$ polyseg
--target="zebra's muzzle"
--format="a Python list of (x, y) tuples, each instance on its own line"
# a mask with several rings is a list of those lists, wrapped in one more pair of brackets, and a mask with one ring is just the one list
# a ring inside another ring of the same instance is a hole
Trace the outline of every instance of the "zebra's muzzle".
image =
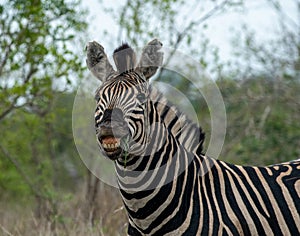
[(127, 128), (122, 127), (122, 128), (119, 126), (115, 126), (115, 129), (113, 129), (109, 126), (102, 125), (99, 128), (97, 137), (102, 151), (105, 156), (112, 160), (115, 160), (122, 157), (124, 152), (124, 147), (123, 142), (124, 138), (128, 136), (129, 135), (128, 130)]
[(112, 160), (115, 160), (122, 156), (122, 153), (123, 151), (120, 144), (121, 143), (120, 138), (117, 138), (113, 136), (99, 136), (98, 139), (102, 150), (107, 157)]
[(102, 151), (109, 159), (114, 160), (122, 157), (124, 149), (123, 141), (125, 137), (128, 137), (129, 131), (127, 124), (124, 120), (123, 116), (123, 112), (118, 108), (112, 109), (106, 109), (100, 122), (98, 124), (96, 121), (96, 131), (100, 146)]
[(120, 146), (120, 138), (116, 138), (112, 136), (106, 136), (108, 137), (103, 137), (100, 142), (106, 155), (111, 159), (114, 160), (121, 156), (122, 152), (122, 148)]

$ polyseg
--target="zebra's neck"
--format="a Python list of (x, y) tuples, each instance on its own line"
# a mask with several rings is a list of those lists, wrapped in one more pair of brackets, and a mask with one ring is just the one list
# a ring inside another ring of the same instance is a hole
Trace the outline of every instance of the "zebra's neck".
[[(165, 164), (175, 158), (175, 154), (171, 153), (172, 145), (171, 147), (172, 141), (176, 142), (174, 137), (162, 121), (161, 118), (156, 111), (156, 108), (154, 103), (150, 101), (149, 104), (149, 114), (157, 114), (150, 117), (148, 126), (150, 127), (144, 126), (144, 139), (142, 143), (137, 143), (134, 141), (132, 142), (135, 146), (140, 147), (137, 152), (135, 149), (131, 153), (127, 158), (126, 162), (123, 160), (116, 162), (117, 173), (120, 178), (124, 177), (123, 181), (131, 184), (138, 180), (138, 176), (142, 176), (144, 172), (149, 178), (149, 174), (153, 175), (154, 169), (163, 167)], [(130, 180), (129, 176), (134, 176), (134, 178)]]
[[(133, 184), (140, 179), (149, 179), (153, 174), (157, 174), (155, 170), (158, 168), (163, 170), (166, 164), (188, 154), (191, 156), (202, 156), (202, 145), (204, 141), (204, 134), (201, 128), (194, 123), (174, 105), (169, 102), (157, 89), (151, 87), (149, 88), (148, 113), (149, 119), (146, 119), (151, 127), (149, 132), (148, 127), (144, 126), (144, 138), (146, 141), (140, 145), (145, 147), (139, 155), (129, 155), (126, 160), (116, 161), (116, 167), (117, 175), (124, 183)], [(177, 149), (175, 154), (171, 152), (176, 145)], [(174, 143), (173, 147), (167, 147), (172, 143)], [(183, 166), (179, 168), (187, 168)], [(142, 190), (143, 186), (139, 189)], [(132, 178), (129, 176), (135, 176)]]
[[(116, 170), (121, 193), (125, 207), (128, 213), (129, 217), (133, 224), (142, 229), (148, 228), (150, 224), (160, 212), (165, 212), (175, 195), (181, 194), (179, 186), (185, 186), (187, 182), (193, 183), (196, 176), (199, 165), (194, 163), (195, 156), (192, 152), (188, 152), (179, 142), (168, 127), (162, 121), (159, 115), (154, 115), (150, 121), (151, 125), (150, 134), (150, 141), (145, 151), (144, 155), (131, 157), (125, 169), (123, 163), (116, 163)], [(155, 104), (151, 102), (150, 107), (150, 113), (157, 112)], [(193, 170), (188, 170), (192, 168)]]
[(150, 87), (149, 92), (150, 90), (150, 99), (154, 102), (155, 106), (155, 110), (159, 115), (163, 121), (165, 125), (174, 137), (180, 144), (182, 146), (189, 152), (199, 155), (203, 154), (202, 152), (203, 148), (203, 144), (205, 139), (205, 135), (201, 128), (197, 125), (191, 120), (174, 105), (165, 98), (162, 93), (153, 87)]

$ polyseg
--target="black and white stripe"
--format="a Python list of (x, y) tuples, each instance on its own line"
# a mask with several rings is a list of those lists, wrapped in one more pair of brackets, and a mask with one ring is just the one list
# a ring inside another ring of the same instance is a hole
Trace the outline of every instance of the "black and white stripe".
[[(202, 146), (204, 139), (204, 135), (202, 131), (173, 105), (146, 82), (153, 73), (153, 65), (150, 70), (142, 69), (130, 57), (130, 68), (124, 73), (112, 72), (109, 65), (107, 76), (102, 78), (103, 83), (97, 91), (97, 107), (95, 115), (96, 126), (101, 122), (105, 109), (121, 109), (130, 131), (129, 154), (125, 161), (123, 156), (114, 161), (122, 198), (129, 218), (128, 235), (296, 235), (300, 235), (300, 159), (292, 162), (265, 167), (240, 166), (230, 164), (205, 156), (202, 152)], [(140, 93), (147, 94), (147, 102), (139, 103), (137, 98)], [(107, 62), (99, 61), (99, 68), (104, 68)], [(159, 44), (155, 41), (151, 41), (146, 47)], [(101, 72), (95, 76), (100, 77), (105, 73)], [(97, 71), (96, 67), (91, 72)]]

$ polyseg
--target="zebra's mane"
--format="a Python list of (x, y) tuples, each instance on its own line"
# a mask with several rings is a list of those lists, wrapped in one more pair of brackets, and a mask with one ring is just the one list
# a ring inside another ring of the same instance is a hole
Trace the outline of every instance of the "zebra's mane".
[(202, 153), (203, 147), (203, 143), (205, 138), (205, 134), (199, 126), (197, 125), (182, 112), (181, 112), (179, 108), (166, 99), (161, 92), (151, 86), (150, 87), (150, 98), (155, 104), (157, 111), (160, 115), (168, 128), (173, 135), (186, 150), (195, 154), (200, 155), (204, 153)]
[(129, 43), (124, 43), (113, 51), (113, 58), (119, 74), (126, 73), (133, 70), (135, 68), (136, 62), (136, 55), (134, 51), (128, 44)]

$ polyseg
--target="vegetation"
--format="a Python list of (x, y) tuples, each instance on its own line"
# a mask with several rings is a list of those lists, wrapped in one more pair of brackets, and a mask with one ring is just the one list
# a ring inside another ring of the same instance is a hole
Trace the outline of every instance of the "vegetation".
[[(104, 184), (91, 174), (80, 159), (73, 140), (72, 127), (72, 107), (78, 85), (87, 75), (83, 50), (86, 42), (90, 40), (87, 36), (87, 13), (83, 8), (80, 0), (71, 1), (63, 0), (5, 0), (0, 2), (0, 128), (1, 132), (0, 151), (0, 235), (124, 235), (126, 230), (126, 217), (117, 190)], [(166, 0), (157, 1), (139, 0), (126, 1), (120, 8), (107, 9), (115, 17), (119, 30), (118, 41), (124, 37), (135, 46), (140, 46), (153, 37), (158, 37), (170, 47), (183, 50), (194, 57), (208, 74), (212, 74), (223, 96), (227, 114), (227, 133), (220, 159), (239, 164), (248, 164), (264, 165), (296, 159), (300, 154), (300, 76), (300, 56), (299, 22), (292, 20), (278, 0), (264, 0), (278, 16), (279, 22), (278, 32), (270, 41), (261, 42), (246, 24), (241, 31), (234, 31), (232, 38), (234, 53), (231, 59), (226, 63), (220, 59), (217, 46), (211, 44), (205, 33), (212, 16), (245, 9), (244, 1), (196, 1)], [(163, 70), (157, 79), (170, 84), (188, 96), (197, 113), (209, 141), (210, 133), (210, 123), (209, 110), (204, 99), (197, 96), (193, 84), (179, 75)], [(188, 17), (193, 8), (199, 11), (199, 18)], [(300, 15), (300, 7), (298, 0), (291, 1)], [(109, 44), (109, 38), (116, 37), (107, 33), (103, 36)], [(174, 55), (172, 50), (165, 61), (166, 65)], [(184, 14), (178, 9), (185, 9)]]

